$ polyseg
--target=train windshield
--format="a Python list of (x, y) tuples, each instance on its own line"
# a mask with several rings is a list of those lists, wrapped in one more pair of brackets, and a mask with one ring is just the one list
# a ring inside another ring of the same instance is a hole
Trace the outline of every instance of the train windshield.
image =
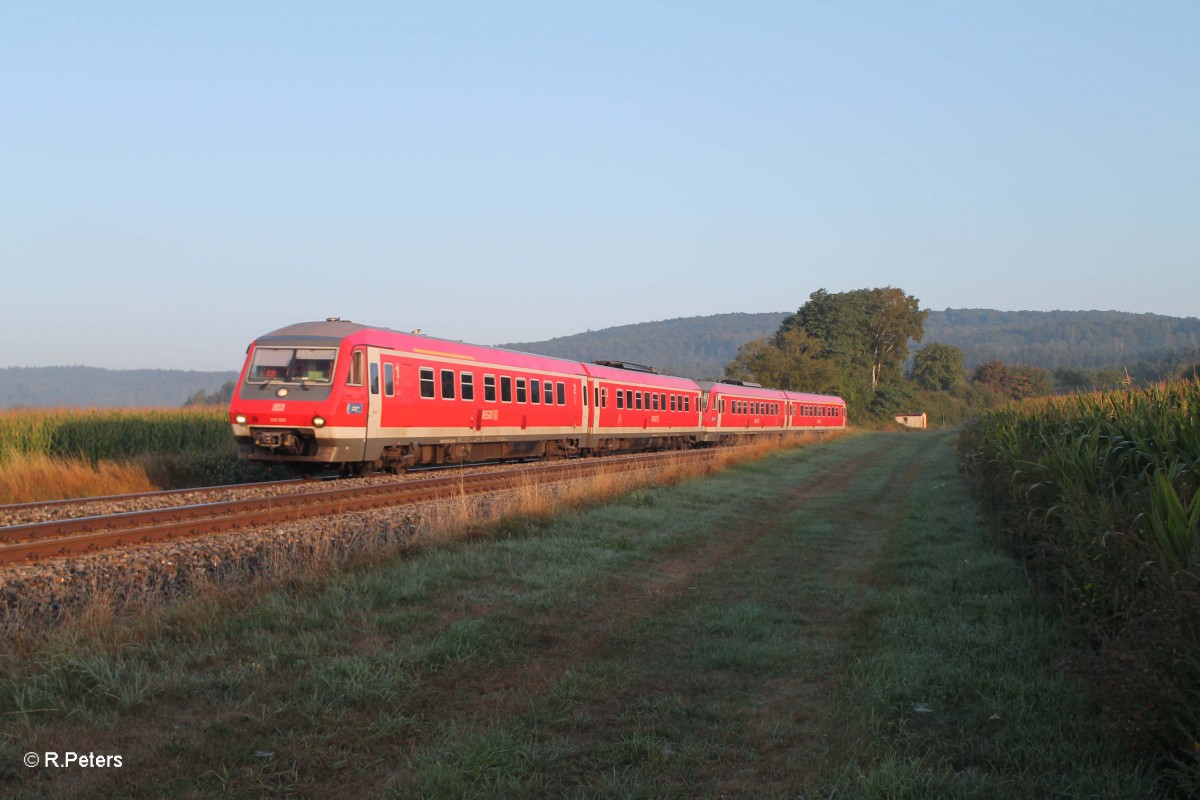
[(332, 382), (336, 353), (336, 349), (261, 347), (255, 349), (247, 381), (253, 384), (262, 384), (272, 382), (315, 384), (328, 384)]

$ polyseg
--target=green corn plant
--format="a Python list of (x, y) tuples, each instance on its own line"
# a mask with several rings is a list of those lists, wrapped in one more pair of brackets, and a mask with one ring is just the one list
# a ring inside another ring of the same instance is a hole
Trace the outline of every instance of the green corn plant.
[(1140, 516), (1145, 530), (1152, 540), (1174, 566), (1182, 568), (1192, 568), (1200, 566), (1200, 491), (1194, 491), (1186, 503), (1171, 481), (1171, 474), (1175, 470), (1163, 470), (1155, 473), (1150, 486), (1150, 508)]

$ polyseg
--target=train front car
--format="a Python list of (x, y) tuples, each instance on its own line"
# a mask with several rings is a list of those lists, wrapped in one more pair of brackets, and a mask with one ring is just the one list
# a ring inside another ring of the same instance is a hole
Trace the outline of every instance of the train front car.
[(362, 347), (355, 349), (354, 338), (370, 328), (334, 318), (321, 322), (300, 323), (279, 329), (256, 339), (247, 350), (247, 357), (230, 405), (230, 419), (241, 458), (260, 463), (285, 463), (303, 470), (333, 465), (357, 465), (365, 461), (368, 397), (369, 390)]

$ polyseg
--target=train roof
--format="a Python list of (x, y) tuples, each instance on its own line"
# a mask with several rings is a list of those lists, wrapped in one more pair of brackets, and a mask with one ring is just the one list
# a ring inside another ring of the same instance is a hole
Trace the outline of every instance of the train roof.
[(417, 331), (407, 332), (335, 319), (322, 321), (304, 322), (287, 326), (263, 335), (254, 341), (255, 346), (333, 346), (345, 340), (354, 345), (382, 346), (437, 357), (484, 363), (494, 363), (519, 368), (540, 369), (579, 375), (585, 374), (582, 365), (576, 361), (428, 336)]
[(657, 387), (676, 390), (694, 390), (698, 388), (696, 382), (686, 378), (646, 371), (645, 369), (633, 369), (611, 366), (604, 364), (588, 363), (583, 365), (587, 373), (592, 377), (617, 382)]

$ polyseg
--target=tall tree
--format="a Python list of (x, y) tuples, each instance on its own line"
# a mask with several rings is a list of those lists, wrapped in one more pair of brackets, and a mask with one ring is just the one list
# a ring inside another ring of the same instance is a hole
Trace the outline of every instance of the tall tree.
[(877, 389), (881, 380), (899, 376), (899, 367), (908, 356), (908, 340), (920, 341), (923, 336), (925, 319), (928, 313), (920, 309), (918, 299), (895, 287), (884, 287), (831, 294), (822, 288), (811, 294), (808, 302), (782, 324), (778, 336), (795, 329), (800, 329), (823, 344), (828, 356), (849, 372), (864, 371), (869, 375), (872, 393)]
[(726, 366), (726, 378), (755, 381), (765, 386), (797, 391), (820, 392), (832, 391), (839, 381), (840, 372), (833, 362), (823, 357), (821, 343), (798, 328), (778, 334), (775, 338), (762, 337), (742, 345), (734, 359)]
[(910, 377), (920, 388), (932, 391), (949, 390), (956, 384), (966, 379), (963, 351), (959, 348), (945, 343), (933, 342), (923, 347), (915, 352)]
[(972, 382), (987, 386), (1001, 394), (1017, 400), (1050, 394), (1051, 384), (1049, 374), (1041, 368), (1025, 365), (1010, 365), (994, 360), (978, 365), (973, 372), (971, 378)]

